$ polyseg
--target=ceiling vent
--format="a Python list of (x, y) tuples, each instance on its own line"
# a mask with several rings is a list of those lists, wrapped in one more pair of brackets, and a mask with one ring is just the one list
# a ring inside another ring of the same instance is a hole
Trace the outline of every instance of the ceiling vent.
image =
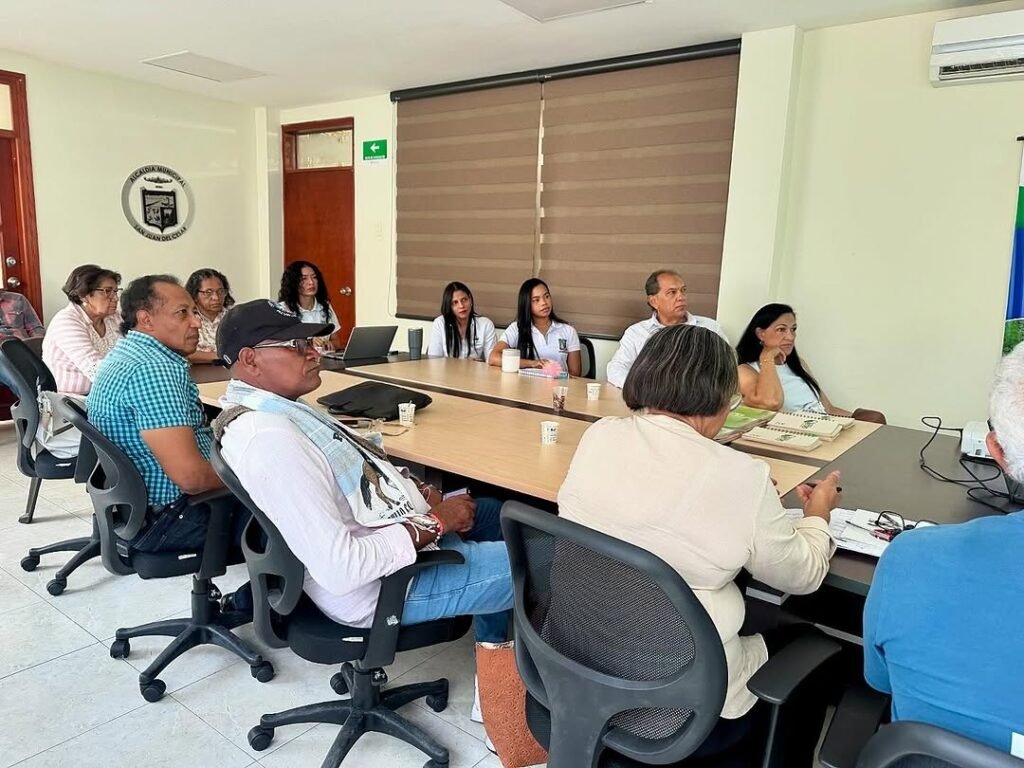
[(238, 66), (230, 63), (203, 56), (187, 51), (180, 52), (142, 60), (140, 63), (149, 65), (216, 82), (232, 82), (265, 76), (265, 73)]
[(542, 23), (577, 16), (591, 14), (636, 5), (650, 4), (654, 0), (499, 0), (505, 4), (525, 14)]

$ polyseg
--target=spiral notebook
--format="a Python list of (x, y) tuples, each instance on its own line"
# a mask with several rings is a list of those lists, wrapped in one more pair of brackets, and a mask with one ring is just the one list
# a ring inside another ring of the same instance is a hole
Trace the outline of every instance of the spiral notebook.
[(843, 430), (842, 425), (835, 421), (823, 419), (808, 414), (802, 415), (784, 412), (779, 412), (767, 423), (766, 428), (804, 435), (810, 435), (826, 441), (833, 441)]
[(821, 445), (821, 439), (813, 435), (796, 433), (765, 426), (751, 429), (742, 435), (745, 439), (760, 443), (784, 447), (802, 451), (812, 451)]

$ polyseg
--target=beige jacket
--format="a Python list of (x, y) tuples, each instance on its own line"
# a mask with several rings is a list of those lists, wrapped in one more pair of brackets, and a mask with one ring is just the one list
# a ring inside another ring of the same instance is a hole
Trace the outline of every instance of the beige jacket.
[(560, 516), (637, 545), (659, 556), (679, 572), (704, 606), (719, 631), (725, 650), (729, 675), (727, 697), (722, 716), (734, 720), (749, 711), (757, 699), (746, 688), (747, 681), (767, 659), (767, 651), (761, 635), (738, 637), (745, 613), (743, 597), (732, 580), (744, 566), (757, 579), (784, 592), (801, 595), (815, 591), (825, 577), (835, 545), (824, 520), (811, 518), (791, 522), (786, 516), (764, 462), (705, 438), (681, 421), (663, 415), (637, 415), (621, 418), (606, 418), (591, 426), (582, 438), (558, 497)]

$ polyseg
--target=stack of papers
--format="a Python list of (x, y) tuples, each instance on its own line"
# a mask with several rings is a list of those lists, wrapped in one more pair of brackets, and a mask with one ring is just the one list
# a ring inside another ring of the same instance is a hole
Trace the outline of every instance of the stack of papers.
[(835, 439), (843, 429), (842, 425), (832, 420), (807, 416), (784, 413), (776, 414), (768, 423), (769, 428), (797, 434), (810, 435), (828, 441)]
[[(877, 537), (871, 532), (879, 528), (873, 524), (879, 513), (861, 509), (855, 510), (836, 508), (831, 513), (830, 531), (840, 549), (879, 558), (890, 543), (885, 540)], [(795, 520), (803, 518), (803, 511), (798, 509), (786, 510), (788, 518)], [(915, 521), (905, 520), (907, 526), (917, 525)]]

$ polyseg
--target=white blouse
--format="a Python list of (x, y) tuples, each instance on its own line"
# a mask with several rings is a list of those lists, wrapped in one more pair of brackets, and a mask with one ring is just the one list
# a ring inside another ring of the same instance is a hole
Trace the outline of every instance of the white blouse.
[[(531, 325), (533, 343), (539, 359), (558, 362), (564, 371), (568, 371), (568, 353), (580, 351), (580, 343), (578, 334), (574, 327), (566, 323), (552, 321), (547, 333), (542, 333), (535, 325)], [(514, 322), (506, 328), (501, 339), (511, 348), (517, 350), (519, 343), (518, 325)]]
[(104, 336), (99, 334), (83, 308), (76, 304), (70, 303), (55, 314), (48, 325), (43, 341), (42, 352), (43, 360), (53, 373), (59, 392), (88, 395), (100, 363), (121, 338), (120, 328), (121, 316), (116, 313), (104, 319)]
[[(478, 316), (472, 319), (474, 327), (473, 347), (471, 351), (464, 336), (460, 344), (460, 357), (486, 361), (496, 344), (496, 335), (494, 323), (486, 317)], [(430, 341), (427, 352), (427, 357), (445, 357), (449, 356), (445, 323), (443, 316), (438, 316), (433, 322)]]

